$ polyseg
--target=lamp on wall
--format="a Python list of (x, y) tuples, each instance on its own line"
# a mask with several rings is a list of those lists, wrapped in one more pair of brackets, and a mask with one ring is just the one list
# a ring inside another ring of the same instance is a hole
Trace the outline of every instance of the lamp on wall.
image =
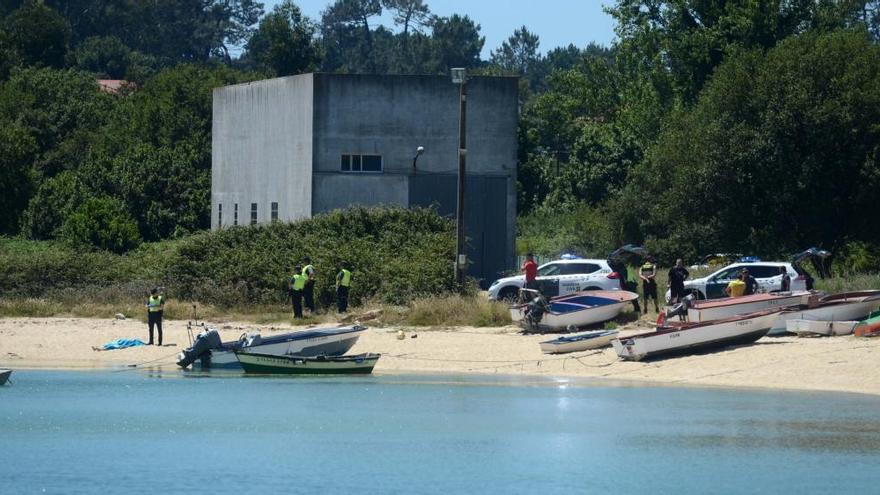
[(416, 150), (416, 153), (413, 159), (412, 169), (413, 173), (417, 173), (416, 172), (417, 161), (420, 155), (424, 153), (425, 149), (423, 146), (418, 146)]

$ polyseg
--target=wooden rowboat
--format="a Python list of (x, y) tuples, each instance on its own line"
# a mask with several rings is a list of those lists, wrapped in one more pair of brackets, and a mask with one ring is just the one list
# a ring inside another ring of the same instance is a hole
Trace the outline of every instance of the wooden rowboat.
[(688, 319), (692, 322), (707, 322), (731, 317), (737, 315), (747, 314), (759, 311), (807, 303), (811, 293), (806, 291), (801, 292), (762, 294), (756, 294), (745, 296), (695, 302), (688, 310)]
[(851, 334), (858, 321), (826, 321), (798, 319), (786, 320), (786, 328), (789, 333), (794, 333), (801, 337), (822, 336), (839, 336)]
[(367, 374), (371, 373), (381, 354), (368, 353), (349, 356), (317, 356), (313, 357), (295, 356), (283, 356), (235, 351), (235, 355), (239, 363), (246, 373), (311, 375), (318, 374)]
[(781, 308), (773, 309), (714, 321), (698, 323), (679, 323), (659, 328), (654, 332), (649, 332), (615, 340), (612, 343), (619, 357), (625, 360), (639, 360), (696, 353), (715, 348), (753, 343), (765, 335), (777, 317)]
[(533, 317), (533, 303), (511, 306), (510, 311), (512, 320), (518, 323), (527, 331), (535, 331), (542, 332), (563, 330), (569, 328), (578, 328), (610, 320), (618, 316), (623, 309), (633, 300), (638, 298), (638, 294), (621, 290), (608, 291), (604, 290), (578, 292), (550, 299), (537, 318)]
[(618, 334), (618, 330), (599, 330), (564, 336), (558, 338), (540, 343), (541, 350), (545, 353), (551, 354), (575, 352), (604, 347), (610, 344), (612, 340), (616, 338)]

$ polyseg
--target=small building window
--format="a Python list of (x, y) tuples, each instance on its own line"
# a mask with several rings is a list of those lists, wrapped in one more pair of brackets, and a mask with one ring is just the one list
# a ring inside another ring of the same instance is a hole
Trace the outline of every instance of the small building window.
[(238, 225), (238, 205), (236, 202), (234, 205), (234, 220), (233, 225), (236, 226)]
[(218, 228), (222, 227), (222, 204), (220, 203), (218, 203)]
[(257, 203), (251, 203), (251, 209), (250, 224), (254, 226), (257, 222), (257, 207), (258, 209)]
[(276, 202), (272, 202), (271, 205), (271, 221), (275, 223), (278, 219), (278, 203)]
[(382, 172), (382, 155), (377, 155), (343, 154), (341, 157), (341, 171), (348, 172)]

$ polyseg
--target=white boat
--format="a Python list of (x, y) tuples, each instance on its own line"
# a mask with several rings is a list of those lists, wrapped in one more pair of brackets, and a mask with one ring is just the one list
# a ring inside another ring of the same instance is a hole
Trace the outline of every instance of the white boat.
[(690, 354), (714, 348), (752, 343), (765, 335), (778, 315), (779, 309), (771, 309), (744, 315), (739, 315), (720, 320), (697, 323), (675, 323), (668, 326), (660, 327), (655, 331), (613, 340), (612, 345), (621, 359), (637, 361), (662, 356)]
[(688, 318), (690, 322), (705, 322), (727, 318), (737, 315), (747, 314), (768, 309), (779, 308), (807, 303), (812, 293), (808, 291), (793, 292), (767, 293), (695, 302), (688, 310)]
[(278, 356), (293, 355), (309, 357), (322, 355), (327, 356), (340, 356), (346, 353), (357, 341), (360, 335), (367, 327), (355, 325), (346, 327), (330, 328), (317, 328), (263, 337), (258, 333), (247, 333), (242, 335), (239, 340), (232, 342), (221, 342), (217, 330), (206, 330), (197, 337), (192, 346), (178, 355), (178, 365), (185, 368), (197, 361), (202, 369), (228, 368), (240, 369), (239, 361), (234, 354), (235, 351), (251, 352)]
[(777, 320), (771, 328), (767, 335), (783, 335), (791, 331), (787, 329), (787, 322), (791, 320), (812, 320), (824, 322), (862, 320), (872, 312), (880, 309), (880, 291), (869, 291), (847, 292), (826, 296), (811, 304), (802, 304), (788, 308), (780, 314)]
[(572, 328), (578, 328), (610, 320), (618, 316), (623, 309), (633, 300), (638, 298), (638, 294), (621, 290), (608, 291), (604, 290), (584, 291), (553, 298), (546, 302), (538, 301), (512, 306), (510, 310), (512, 320), (519, 323), (527, 330), (544, 332)]
[(786, 328), (788, 332), (796, 334), (801, 337), (816, 336), (839, 336), (852, 334), (853, 330), (860, 321), (826, 321), (795, 319), (786, 320)]
[(541, 351), (547, 354), (567, 353), (600, 348), (609, 345), (617, 336), (619, 332), (616, 330), (599, 330), (564, 336), (551, 340), (540, 343)]
[(0, 369), (0, 386), (4, 385), (8, 380), (12, 372), (12, 370), (6, 369)]

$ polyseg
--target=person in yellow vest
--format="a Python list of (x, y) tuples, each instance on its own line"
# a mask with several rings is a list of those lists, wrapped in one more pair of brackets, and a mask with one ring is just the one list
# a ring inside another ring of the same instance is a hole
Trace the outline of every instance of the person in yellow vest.
[(309, 257), (304, 257), (303, 259), (304, 265), (302, 269), (302, 275), (306, 276), (305, 286), (303, 290), (303, 294), (305, 302), (305, 307), (309, 309), (310, 313), (315, 313), (314, 290), (314, 286), (316, 275), (316, 273)]
[(339, 313), (343, 313), (347, 311), (349, 293), (351, 282), (351, 273), (349, 265), (345, 260), (340, 264), (341, 268), (336, 278), (336, 285), (337, 307)]
[(294, 315), (294, 318), (303, 318), (303, 313), (302, 302), (304, 289), (306, 285), (307, 277), (303, 274), (302, 265), (296, 265), (293, 270), (293, 274), (289, 281), (292, 306)]
[(654, 263), (653, 257), (649, 256), (639, 270), (639, 275), (642, 281), (643, 291), (643, 307), (644, 313), (648, 313), (648, 303), (650, 299), (653, 299), (655, 308), (655, 312), (659, 312), (657, 292), (657, 286), (655, 278), (656, 274), (656, 266)]
[(742, 279), (742, 274), (738, 274), (737, 277), (730, 281), (728, 285), (723, 291), (730, 297), (738, 297), (743, 296), (746, 290), (746, 283)]
[(154, 325), (158, 332), (158, 345), (162, 347), (163, 338), (162, 319), (165, 301), (164, 295), (160, 293), (160, 288), (152, 288), (146, 304), (148, 312), (148, 318), (149, 340), (147, 345), (154, 345)]

